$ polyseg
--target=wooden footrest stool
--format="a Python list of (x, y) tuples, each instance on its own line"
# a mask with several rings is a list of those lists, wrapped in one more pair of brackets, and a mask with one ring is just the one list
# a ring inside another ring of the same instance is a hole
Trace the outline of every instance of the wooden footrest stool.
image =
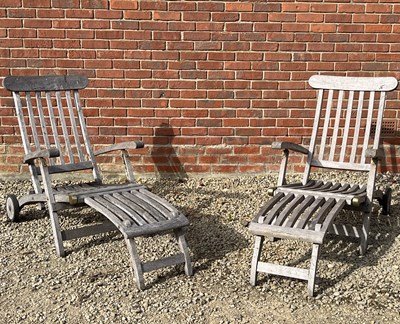
[[(311, 297), (314, 293), (315, 281), (319, 251), (324, 238), (332, 224), (333, 220), (346, 205), (346, 199), (338, 199), (321, 197), (316, 196), (278, 192), (267, 203), (256, 216), (249, 226), (249, 231), (256, 236), (254, 252), (252, 260), (250, 283), (256, 285), (257, 273), (260, 272), (300, 279), (308, 281), (308, 292)], [(300, 240), (312, 243), (312, 252), (310, 269), (302, 269), (295, 267), (284, 266), (260, 261), (261, 250), (265, 237)]]
[[(63, 192), (62, 188), (57, 190), (55, 197), (60, 203), (66, 199), (72, 204), (88, 205), (107, 217), (110, 222), (100, 225), (98, 233), (118, 229), (123, 235), (130, 254), (135, 278), (139, 289), (145, 289), (143, 274), (160, 268), (185, 263), (185, 273), (189, 276), (193, 273), (188, 249), (184, 234), (189, 222), (186, 217), (165, 200), (153, 194), (143, 186), (136, 184), (114, 185), (102, 185), (97, 188), (95, 184), (83, 187), (76, 186), (72, 188), (73, 193), (68, 193), (72, 186), (68, 186), (68, 191)], [(146, 263), (141, 263), (134, 238), (138, 237), (165, 233), (174, 232), (180, 252), (181, 253)], [(81, 228), (62, 232), (63, 240), (72, 239), (86, 235), (85, 228)], [(89, 231), (93, 234), (93, 225)]]

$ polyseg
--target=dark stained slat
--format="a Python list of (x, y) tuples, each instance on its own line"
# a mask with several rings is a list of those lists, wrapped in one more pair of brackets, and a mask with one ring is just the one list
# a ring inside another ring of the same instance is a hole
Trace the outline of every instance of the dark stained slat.
[(60, 76), (56, 76), (26, 76), (22, 77), (16, 76), (9, 76), (4, 79), (3, 84), (5, 88), (11, 91), (24, 91), (28, 92), (41, 91), (55, 91), (64, 90), (81, 89), (85, 88), (88, 84), (88, 80), (86, 76), (80, 75)]
[(325, 198), (321, 197), (319, 197), (308, 207), (298, 219), (298, 220), (295, 225), (296, 228), (301, 228), (299, 229), (305, 228), (306, 225), (309, 220), (313, 217), (315, 212), (325, 203)]
[(303, 201), (305, 197), (303, 195), (299, 195), (294, 199), (290, 202), (290, 203), (279, 215), (276, 220), (272, 223), (271, 222), (272, 225), (281, 226), (293, 210)]
[(294, 199), (295, 195), (293, 194), (289, 194), (285, 196), (278, 202), (276, 203), (275, 204), (271, 210), (269, 211), (267, 216), (265, 219), (264, 223), (269, 224), (273, 222), (273, 221), (286, 206)]
[(300, 205), (298, 205), (287, 219), (287, 221), (283, 223), (283, 226), (286, 227), (293, 227), (297, 220), (306, 209), (314, 202), (315, 198), (313, 196), (309, 196), (303, 200)]

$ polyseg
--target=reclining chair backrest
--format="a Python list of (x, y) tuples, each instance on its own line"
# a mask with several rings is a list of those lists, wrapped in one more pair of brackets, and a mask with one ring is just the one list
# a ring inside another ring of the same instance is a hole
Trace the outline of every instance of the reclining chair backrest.
[(372, 78), (324, 76), (317, 75), (310, 78), (309, 82), (310, 86), (318, 90), (317, 104), (309, 151), (303, 183), (307, 182), (311, 167), (331, 168), (338, 170), (370, 171), (372, 166), (366, 154), (368, 148), (377, 150), (379, 146), (383, 115), (385, 106), (385, 93), (397, 88), (397, 79), (390, 77)]
[[(84, 89), (88, 84), (87, 76), (50, 76), (28, 77), (8, 77), (4, 79), (4, 87), (12, 91), (24, 148), (25, 155), (45, 149), (58, 149), (60, 156), (50, 159), (48, 169), (50, 174), (92, 169), (95, 180), (101, 183), (101, 178), (96, 165), (85, 122), (80, 101), (79, 90)], [(38, 176), (41, 170), (31, 162), (29, 168), (34, 181), (38, 185)]]

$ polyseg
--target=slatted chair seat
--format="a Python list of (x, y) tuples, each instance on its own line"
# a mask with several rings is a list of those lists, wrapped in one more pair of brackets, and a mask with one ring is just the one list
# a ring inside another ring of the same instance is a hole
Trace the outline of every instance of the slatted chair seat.
[[(79, 91), (88, 86), (88, 79), (83, 76), (45, 76), (41, 77), (8, 77), (4, 79), (4, 87), (12, 92), (25, 154), (22, 161), (28, 165), (31, 176), (33, 190), (19, 198), (12, 194), (7, 197), (6, 208), (8, 217), (12, 220), (17, 220), (21, 209), (28, 204), (46, 204), (49, 212), (57, 255), (65, 256), (63, 241), (105, 232), (119, 230), (124, 237), (131, 258), (135, 279), (140, 290), (145, 288), (143, 273), (164, 267), (183, 263), (186, 275), (192, 275), (191, 260), (185, 237), (185, 229), (189, 224), (188, 219), (164, 199), (152, 193), (142, 185), (136, 183), (129, 157), (128, 150), (144, 148), (143, 142), (137, 141), (118, 143), (100, 149), (94, 152), (90, 142)], [(141, 262), (134, 239), (139, 236), (171, 233), (174, 234), (180, 253), (145, 263)], [(104, 184), (95, 159), (96, 156), (115, 151), (120, 151), (128, 182), (123, 184)], [(71, 229), (61, 229), (58, 212), (64, 210), (83, 206), (91, 207), (105, 217), (104, 222)], [(91, 170), (93, 175), (93, 182), (68, 185), (56, 185), (51, 175), (77, 172)]]
[[(268, 189), (268, 193), (272, 196), (250, 223), (249, 231), (256, 236), (251, 266), (250, 283), (255, 286), (259, 272), (306, 280), (308, 281), (308, 294), (313, 297), (320, 246), (324, 241), (327, 233), (355, 237), (360, 239), (360, 254), (366, 254), (373, 198), (377, 198), (386, 214), (390, 212), (390, 187), (383, 192), (375, 187), (375, 180), (378, 162), (385, 156), (380, 146), (380, 136), (385, 105), (386, 92), (394, 90), (397, 86), (397, 79), (390, 77), (367, 78), (359, 77), (319, 76), (310, 77), (309, 84), (318, 91), (312, 134), (308, 149), (297, 143), (285, 142), (272, 142), (272, 148), (283, 150), (283, 157), (276, 187)], [(311, 261), (309, 269), (304, 269), (275, 264), (262, 261), (262, 249), (265, 237), (299, 240), (312, 243)], [(367, 181), (354, 184), (342, 183), (312, 179), (312, 170), (317, 168), (340, 171), (361, 172), (368, 173)], [(306, 159), (302, 183), (287, 183), (286, 176), (289, 159), (289, 151), (304, 154)], [(343, 209), (350, 209), (362, 214), (362, 225), (356, 226), (349, 224), (338, 224), (334, 221)]]
[(364, 202), (367, 196), (367, 186), (365, 185), (343, 183), (327, 182), (322, 181), (310, 180), (304, 186), (302, 183), (283, 185), (275, 190), (278, 192), (287, 193), (292, 193), (298, 195), (321, 197), (331, 197), (337, 200), (342, 199), (346, 201), (347, 205), (359, 205)]

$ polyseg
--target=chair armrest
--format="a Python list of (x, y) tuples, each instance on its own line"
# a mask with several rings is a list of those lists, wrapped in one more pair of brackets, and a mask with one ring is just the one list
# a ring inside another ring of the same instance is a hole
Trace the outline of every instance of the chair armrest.
[(95, 156), (110, 152), (119, 150), (134, 149), (142, 148), (144, 147), (144, 143), (141, 141), (131, 141), (129, 142), (125, 142), (112, 145), (106, 147), (98, 150), (94, 152), (94, 154)]
[(277, 149), (287, 150), (291, 150), (297, 152), (305, 154), (309, 154), (309, 150), (302, 146), (298, 144), (290, 142), (273, 142), (272, 144), (272, 148)]
[(367, 149), (366, 152), (366, 157), (374, 159), (381, 160), (384, 158), (384, 150), (380, 148), (378, 149)]
[(32, 162), (34, 160), (38, 158), (50, 158), (59, 157), (60, 155), (60, 151), (56, 148), (51, 148), (49, 149), (45, 149), (32, 152), (25, 155), (23, 159), (23, 162), (26, 163)]

